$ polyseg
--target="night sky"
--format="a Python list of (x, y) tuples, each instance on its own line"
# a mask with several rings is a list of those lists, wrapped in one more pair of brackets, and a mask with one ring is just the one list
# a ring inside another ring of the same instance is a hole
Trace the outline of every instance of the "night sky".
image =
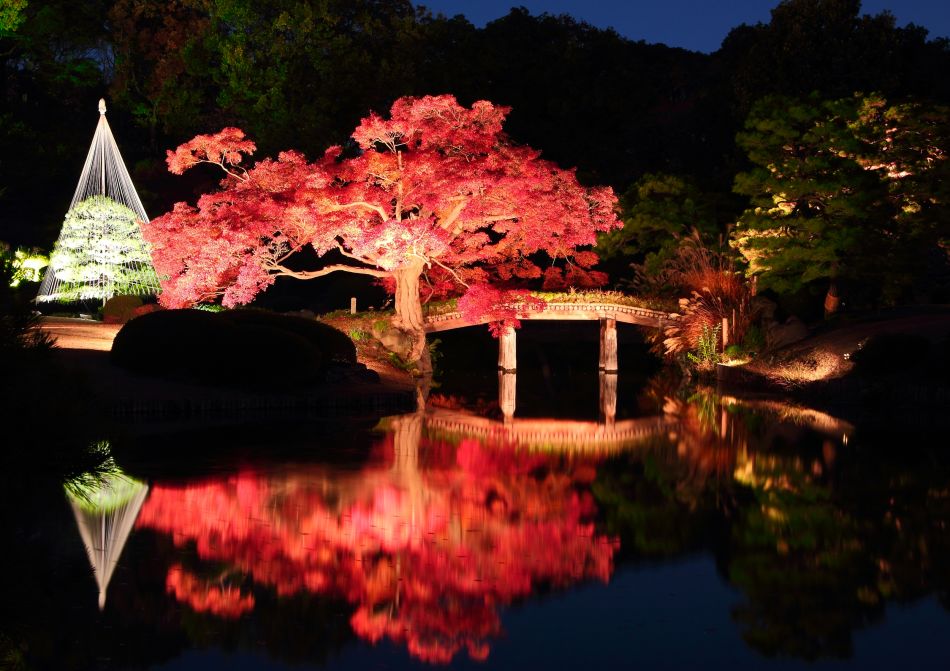
[[(612, 27), (626, 37), (706, 52), (715, 51), (730, 29), (742, 23), (768, 22), (771, 10), (779, 0), (729, 0), (725, 2), (714, 0), (424, 0), (416, 3), (424, 5), (434, 12), (452, 16), (461, 13), (478, 26), (508, 13), (512, 6), (524, 6), (533, 14), (567, 14), (602, 28)], [(895, 16), (899, 25), (913, 23), (926, 27), (933, 37), (950, 36), (950, 3), (946, 0), (863, 0), (864, 13), (876, 14), (887, 8)]]

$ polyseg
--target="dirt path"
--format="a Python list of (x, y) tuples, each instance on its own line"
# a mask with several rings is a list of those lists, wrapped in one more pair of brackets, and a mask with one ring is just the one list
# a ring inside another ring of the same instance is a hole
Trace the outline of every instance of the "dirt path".
[(122, 327), (118, 324), (107, 324), (97, 321), (74, 318), (50, 317), (43, 317), (41, 321), (41, 328), (55, 337), (57, 346), (61, 349), (78, 350), (110, 351), (115, 336)]

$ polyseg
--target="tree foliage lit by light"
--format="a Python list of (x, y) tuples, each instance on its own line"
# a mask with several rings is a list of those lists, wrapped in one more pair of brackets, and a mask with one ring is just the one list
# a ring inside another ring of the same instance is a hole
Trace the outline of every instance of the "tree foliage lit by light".
[(749, 265), (749, 273), (759, 277), (761, 286), (788, 294), (815, 280), (829, 283), (826, 306), (836, 306), (836, 281), (852, 280), (881, 283), (884, 297), (893, 299), (910, 284), (925, 257), (939, 247), (940, 238), (947, 236), (948, 199), (946, 148), (950, 134), (950, 113), (946, 107), (920, 104), (889, 104), (881, 95), (856, 96), (828, 102), (815, 96), (800, 100), (777, 96), (767, 97), (755, 106), (737, 142), (749, 157), (753, 168), (736, 176), (735, 192), (751, 197), (751, 206), (738, 221), (733, 243)]
[(39, 295), (38, 301), (56, 301), (105, 300), (115, 295), (124, 294), (142, 295), (156, 293), (158, 286), (158, 279), (152, 267), (148, 247), (142, 238), (137, 216), (132, 210), (105, 196), (94, 196), (79, 203), (67, 213), (60, 236), (51, 255), (48, 276), (52, 277), (51, 292)]
[[(214, 135), (200, 135), (167, 155), (170, 171), (180, 173), (199, 163), (215, 163), (228, 174), (222, 190), (202, 196), (195, 208), (183, 203), (145, 227), (145, 235), (154, 246), (154, 263), (164, 277), (161, 302), (169, 307), (182, 307), (220, 296), (227, 307), (247, 302), (281, 276), (307, 280), (340, 271), (380, 278), (395, 295), (394, 325), (414, 342), (407, 358), (427, 364), (421, 298), (457, 294), (479, 284), (537, 279), (550, 289), (604, 284), (606, 276), (592, 269), (598, 255), (578, 249), (596, 242), (596, 233), (619, 226), (612, 189), (583, 187), (573, 172), (541, 158), (538, 150), (512, 142), (501, 128), (510, 109), (483, 100), (464, 108), (452, 95), (398, 98), (387, 119), (370, 113), (353, 132), (359, 153), (332, 146), (313, 164), (292, 150), (244, 170), (240, 160), (257, 149), (238, 128), (227, 128)], [(320, 255), (337, 255), (345, 261), (307, 272), (291, 266), (306, 247)]]
[(26, 8), (28, 4), (27, 0), (0, 0), (0, 35), (14, 32), (22, 23), (24, 19), (23, 12)]

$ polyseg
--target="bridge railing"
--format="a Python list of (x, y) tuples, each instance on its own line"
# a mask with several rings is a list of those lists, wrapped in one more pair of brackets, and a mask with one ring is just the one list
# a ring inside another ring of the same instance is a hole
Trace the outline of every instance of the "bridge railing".
[[(543, 307), (539, 308), (524, 304), (512, 306), (520, 319), (590, 321), (602, 319), (614, 319), (619, 322), (657, 328), (663, 328), (678, 318), (679, 314), (643, 307), (609, 303), (601, 303), (547, 302)], [(489, 314), (479, 319), (465, 318), (457, 311), (426, 316), (426, 326), (428, 331), (440, 331), (488, 323), (492, 320)]]

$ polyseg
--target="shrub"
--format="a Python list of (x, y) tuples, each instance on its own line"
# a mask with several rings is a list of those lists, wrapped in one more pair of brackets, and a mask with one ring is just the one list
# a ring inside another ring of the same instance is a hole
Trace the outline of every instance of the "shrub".
[(370, 333), (358, 328), (354, 328), (349, 331), (348, 335), (354, 343), (359, 343), (368, 341), (371, 337)]
[(348, 335), (326, 324), (298, 316), (285, 315), (256, 309), (238, 309), (221, 312), (218, 317), (239, 325), (252, 325), (265, 326), (290, 332), (304, 339), (321, 352), (326, 361), (338, 361), (348, 363), (355, 363), (357, 359), (355, 345)]
[(218, 324), (213, 314), (194, 310), (162, 310), (131, 319), (116, 335), (112, 346), (111, 359), (114, 364), (132, 371), (149, 374), (190, 372), (202, 358), (210, 365), (223, 364), (223, 361), (218, 361), (220, 349), (217, 345), (221, 341), (234, 337), (234, 326), (223, 322)]
[(22, 294), (11, 287), (11, 279), (16, 271), (12, 259), (0, 255), (0, 369), (10, 363), (22, 364), (24, 355), (37, 354), (45, 355), (54, 347), (54, 340), (49, 334), (39, 328), (39, 320)]
[[(217, 370), (210, 369), (205, 372), (206, 378), (215, 379), (218, 375), (225, 381), (233, 383), (249, 383), (258, 386), (271, 384), (277, 387), (314, 381), (321, 373), (323, 357), (319, 349), (306, 339), (288, 330), (255, 324), (243, 324), (234, 328), (234, 338), (221, 344), (221, 356), (232, 363)], [(237, 367), (233, 362), (242, 362)]]
[(126, 295), (118, 295), (107, 300), (102, 309), (103, 322), (113, 324), (123, 324), (133, 317), (136, 309), (142, 307), (143, 303), (142, 299), (138, 296)]
[(283, 386), (312, 381), (320, 374), (323, 357), (311, 341), (289, 330), (260, 324), (234, 321), (217, 314), (187, 309), (157, 311), (130, 320), (118, 333), (113, 344), (111, 359), (116, 365), (139, 373), (163, 376), (184, 376), (211, 383), (246, 384)]
[(740, 345), (733, 344), (727, 346), (724, 351), (724, 353), (728, 359), (732, 360), (737, 359), (744, 357), (747, 353), (746, 349)]

